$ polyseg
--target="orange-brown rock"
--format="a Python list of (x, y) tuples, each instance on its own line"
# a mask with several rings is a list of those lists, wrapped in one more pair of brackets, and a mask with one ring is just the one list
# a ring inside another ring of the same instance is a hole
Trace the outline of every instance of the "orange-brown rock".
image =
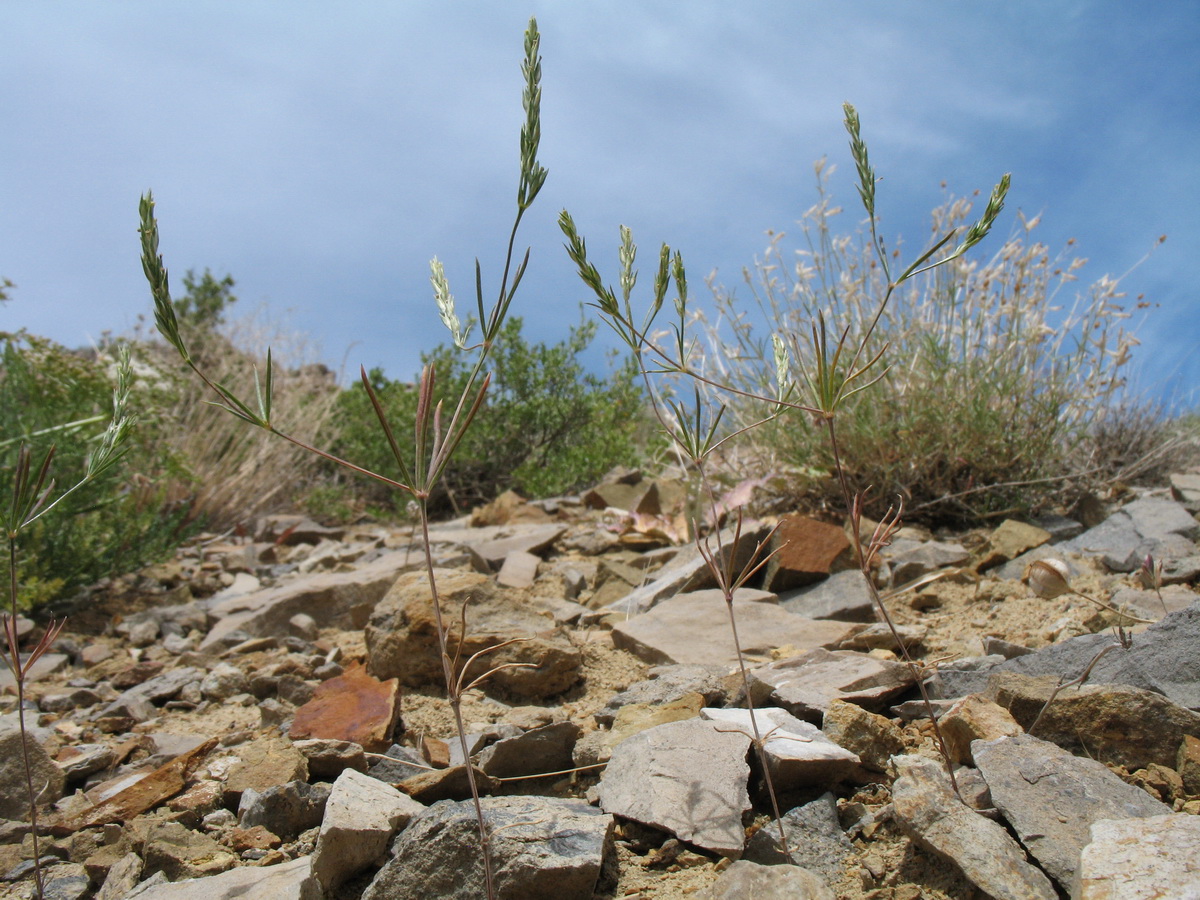
[(400, 713), (400, 688), (396, 679), (380, 680), (367, 673), (360, 664), (354, 663), (342, 675), (323, 682), (316, 690), (312, 699), (298, 709), (290, 733), (292, 739), (320, 738), (358, 743), (368, 752), (381, 752), (389, 746)]
[(764, 578), (764, 589), (776, 592), (813, 583), (829, 575), (838, 559), (850, 551), (850, 542), (842, 528), (799, 515), (789, 515), (782, 520), (772, 539), (770, 550), (778, 550), (767, 565)]

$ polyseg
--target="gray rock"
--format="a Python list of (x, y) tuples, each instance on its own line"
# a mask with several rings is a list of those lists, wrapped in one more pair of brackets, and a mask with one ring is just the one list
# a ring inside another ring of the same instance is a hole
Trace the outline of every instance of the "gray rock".
[(410, 748), (400, 745), (393, 745), (381, 756), (372, 756), (367, 773), (370, 777), (389, 783), (397, 783), (413, 776), (419, 775), (426, 771), (428, 765), (422, 757)]
[[(61, 797), (65, 783), (64, 773), (54, 762), (44, 748), (36, 733), (28, 732), (22, 736), (16, 714), (0, 717), (0, 818), (25, 821), (29, 817), (29, 808), (22, 749), (22, 741), (29, 754), (35, 790), (41, 788), (38, 798), (39, 806), (54, 802)], [(37, 715), (30, 713), (27, 719), (35, 719)]]
[(898, 584), (904, 584), (943, 567), (963, 565), (971, 556), (960, 544), (947, 542), (903, 540), (895, 540), (892, 545), (884, 551), (884, 556), (893, 566), (893, 579)]
[(425, 809), (423, 805), (386, 784), (367, 775), (347, 769), (334, 782), (321, 824), (319, 836), (312, 855), (312, 873), (327, 892), (331, 892), (356, 873), (382, 860), (394, 835)]
[[(160, 704), (175, 697), (188, 684), (201, 682), (205, 674), (201, 669), (189, 665), (164, 672), (122, 692), (117, 699), (97, 712), (93, 718), (102, 718), (111, 716), (130, 715), (139, 721), (149, 718), (155, 714), (152, 704)], [(142, 716), (132, 714), (136, 712), (147, 713)]]
[(145, 871), (149, 873), (162, 872), (173, 881), (188, 878), (201, 878), (223, 872), (233, 867), (237, 861), (234, 855), (208, 836), (191, 830), (177, 822), (164, 822), (151, 826), (146, 837), (143, 853)]
[(315, 619), (306, 613), (300, 612), (290, 617), (288, 621), (288, 628), (290, 633), (307, 641), (314, 641), (318, 638), (319, 627)]
[(650, 670), (649, 679), (632, 684), (629, 688), (614, 695), (600, 711), (595, 714), (596, 721), (602, 725), (610, 727), (618, 710), (623, 706), (640, 703), (653, 704), (667, 704), (678, 700), (688, 693), (702, 694), (706, 706), (722, 706), (728, 696), (727, 667), (708, 665), (677, 665), (657, 666)]
[[(766, 738), (763, 747), (774, 788), (780, 792), (806, 787), (833, 785), (850, 777), (857, 771), (860, 761), (857, 755), (833, 742), (814, 725), (797, 719), (782, 709), (769, 707), (756, 710), (755, 717), (761, 738)], [(702, 709), (701, 717), (717, 724), (719, 729), (734, 728), (752, 739), (754, 734), (748, 709)], [(750, 758), (758, 762), (758, 755), (755, 751)]]
[[(492, 578), (476, 573), (442, 569), (435, 571), (443, 611), (457, 633), (459, 612), (467, 604), (467, 635), (460, 652), (463, 659), (507, 641), (520, 640), (485, 656), (472, 665), (469, 678), (479, 675), (490, 668), (516, 663), (533, 665), (503, 669), (490, 677), (487, 685), (524, 697), (541, 698), (559, 694), (573, 686), (582, 675), (583, 657), (579, 649), (570, 644), (532, 604), (525, 603), (499, 589)], [(380, 679), (398, 678), (407, 687), (439, 682), (443, 679), (427, 573), (422, 571), (402, 575), (373, 610), (365, 633), (370, 673)]]
[(815, 873), (796, 865), (761, 865), (744, 860), (739, 860), (731, 865), (714, 883), (696, 896), (698, 900), (743, 900), (750, 897), (756, 900), (835, 900), (835, 895), (828, 885)]
[[(818, 799), (790, 810), (783, 815), (782, 820), (792, 862), (815, 873), (829, 883), (834, 883), (839, 879), (847, 863), (855, 854), (854, 846), (840, 826), (836, 800), (832, 793), (827, 793)], [(789, 862), (783, 851), (776, 823), (772, 822), (757, 831), (746, 843), (744, 859), (766, 865), (776, 865)]]
[(911, 671), (905, 664), (877, 658), (853, 651), (830, 651), (823, 649), (814, 649), (807, 652), (753, 668), (749, 673), (752, 694), (761, 702), (767, 700), (787, 710), (800, 718), (819, 721), (834, 699), (851, 701), (871, 710), (881, 709), (889, 699), (912, 686), (914, 682)]
[(1098, 821), (1091, 826), (1091, 840), (1082, 851), (1078, 872), (1078, 881), (1073, 885), (1072, 896), (1077, 900), (1195, 900), (1200, 897), (1200, 817), (1181, 813), (1145, 818)]
[(872, 622), (875, 618), (875, 609), (865, 577), (859, 569), (851, 569), (833, 574), (823, 581), (811, 586), (779, 594), (780, 606), (792, 614), (812, 619), (829, 619), (848, 622)]
[[(1200, 669), (1195, 664), (1200, 655), (1200, 602), (1185, 609), (1168, 615), (1134, 636), (1131, 649), (1109, 651), (1092, 670), (1089, 681), (1129, 685), (1161, 693), (1180, 706), (1200, 710)], [(1044, 648), (1034, 653), (1001, 663), (995, 671), (1013, 672), (1025, 675), (1075, 678), (1085, 669), (1099, 650), (1114, 641), (1108, 632), (1077, 637)]]
[(1047, 677), (1038, 678), (1002, 673), (994, 676), (986, 694), (1008, 710), (1024, 729), (1031, 729), (1036, 718), (1041, 715), (1035, 734), (1074, 753), (1091, 755), (1133, 770), (1153, 763), (1173, 767), (1178, 748), (1186, 735), (1200, 736), (1200, 713), (1180, 707), (1160, 694), (1123, 685), (1093, 684), (1061, 690), (1046, 707), (1058, 680)]
[(207, 699), (218, 702), (226, 700), (235, 695), (246, 692), (249, 687), (249, 682), (242, 670), (228, 663), (221, 662), (217, 664), (201, 681), (200, 688), (202, 695)]
[[(648, 612), (613, 626), (612, 639), (616, 648), (628, 650), (648, 663), (663, 663), (737, 665), (738, 659), (730, 629), (728, 608), (722, 594), (715, 589), (683, 594), (663, 601)], [(836, 643), (845, 637), (852, 626), (839, 622), (811, 620), (790, 614), (772, 603), (734, 598), (733, 605), (743, 655), (748, 658), (768, 656), (771, 650), (789, 645), (801, 651)]]
[(466, 545), (469, 553), (481, 561), (486, 570), (494, 572), (499, 570), (508, 556), (518, 552), (534, 555), (544, 551), (566, 532), (566, 527), (560, 525), (512, 524), (501, 527), (496, 536), (489, 539), (477, 540), (470, 531), (461, 542)]
[(968, 880), (996, 900), (1057, 900), (1058, 895), (1050, 881), (1041, 871), (1027, 862), (1020, 847), (1002, 826), (967, 807), (955, 795), (940, 764), (932, 760), (915, 756), (898, 756), (893, 760), (898, 776), (893, 785), (893, 811), (898, 824), (922, 847), (956, 865)]
[(291, 781), (259, 792), (251, 789), (243, 792), (239, 805), (239, 823), (244, 829), (260, 825), (281, 838), (289, 841), (301, 832), (320, 824), (331, 790), (328, 783), (309, 784), (301, 781)]
[(534, 554), (521, 550), (509, 552), (504, 560), (497, 575), (497, 582), (503, 586), (518, 589), (529, 588), (536, 579), (541, 558)]
[(927, 680), (926, 685), (931, 699), (951, 700), (986, 690), (990, 676), (1008, 657), (997, 653), (993, 653), (986, 656), (965, 658), (947, 661), (939, 664), (933, 676)]
[(319, 625), (348, 622), (357, 627), (364, 624), (371, 610), (405, 569), (417, 565), (417, 559), (405, 551), (398, 550), (387, 553), (347, 571), (306, 575), (267, 589), (233, 596), (212, 605), (208, 612), (218, 619), (201, 643), (201, 649), (223, 646), (238, 632), (251, 637), (287, 633), (289, 619), (299, 611), (312, 615)]
[(749, 770), (746, 757), (752, 741), (738, 731), (723, 730), (719, 724), (695, 719), (665, 724), (640, 732), (615, 746), (599, 787), (600, 806), (608, 812), (667, 831), (680, 839), (728, 857), (738, 858), (742, 852), (745, 837), (741, 822), (743, 813), (750, 808), (747, 785)]
[[(655, 574), (654, 580), (627, 593), (618, 601), (608, 606), (606, 610), (629, 616), (637, 616), (649, 610), (666, 598), (686, 593), (712, 588), (716, 583), (700, 551), (694, 546), (688, 546), (680, 551), (673, 559)], [(745, 521), (734, 565), (736, 571), (748, 562), (758, 542), (767, 536), (768, 527)], [(714, 556), (720, 557), (722, 562), (729, 558), (736, 529), (730, 526), (721, 532), (719, 542), (713, 538), (710, 544)], [(724, 553), (717, 553), (718, 544), (724, 548)]]
[(305, 740), (297, 740), (292, 743), (307, 759), (310, 776), (313, 780), (330, 781), (337, 778), (347, 769), (365, 773), (368, 767), (367, 759), (363, 747), (351, 741), (318, 738)]
[(110, 867), (102, 885), (96, 895), (95, 900), (124, 900), (133, 890), (137, 886), (142, 870), (142, 860), (136, 853), (130, 852), (125, 855)]
[[(497, 900), (591, 900), (599, 877), (603, 859), (611, 844), (613, 818), (578, 800), (515, 796), (511, 797), (485, 797), (481, 802), (489, 829)], [(393, 843), (391, 857), (363, 895), (362, 900), (424, 900), (435, 896), (441, 900), (474, 900), (483, 895), (485, 880), (476, 815), (472, 802), (441, 801), (415, 818)]]
[(1195, 591), (1184, 585), (1165, 585), (1158, 591), (1127, 587), (1116, 590), (1107, 601), (1110, 606), (1143, 618), (1156, 619), (1167, 613), (1181, 611), (1196, 602), (1200, 597)]
[(1099, 525), (1060, 545), (1062, 549), (1102, 558), (1112, 571), (1131, 572), (1137, 568), (1148, 553), (1160, 558), (1190, 555), (1196, 551), (1192, 541), (1200, 528), (1195, 518), (1179, 503), (1161, 498), (1148, 497), (1134, 501), (1111, 515)]
[(1145, 791), (1124, 782), (1101, 763), (1075, 756), (1046, 741), (1026, 734), (989, 741), (973, 741), (971, 747), (973, 758), (989, 787), (993, 803), (1003, 814), (1027, 850), (1062, 887), (1069, 888), (1074, 881), (1082, 850), (1090, 841), (1089, 826), (1102, 819), (1145, 817), (1171, 813), (1170, 808), (1149, 796)]
[(211, 877), (186, 880), (174, 883), (141, 886), (128, 896), (128, 900), (219, 900), (323, 900), (323, 893), (318, 883), (310, 874), (310, 858), (306, 856), (274, 866), (237, 868)]
[(478, 756), (478, 765), (486, 774), (498, 778), (526, 776), (565, 770), (572, 767), (572, 752), (581, 730), (574, 722), (559, 722), (540, 727), (499, 741), (484, 749)]

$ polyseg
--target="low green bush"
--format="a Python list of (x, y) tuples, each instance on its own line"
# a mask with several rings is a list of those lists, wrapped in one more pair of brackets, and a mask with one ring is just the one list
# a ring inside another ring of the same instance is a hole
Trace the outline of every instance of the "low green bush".
[[(167, 502), (161, 479), (167, 468), (153, 451), (152, 424), (135, 433), (124, 461), (66, 497), (53, 519), (34, 522), (23, 535), (17, 565), (22, 607), (36, 606), (100, 578), (131, 570), (169, 554), (191, 529), (186, 508)], [(54, 483), (59, 486), (78, 483), (84, 478), (89, 454), (94, 451), (111, 417), (115, 361), (104, 349), (92, 355), (71, 351), (48, 339), (23, 332), (0, 333), (0, 466), (7, 478), (15, 470), (22, 445), (38, 460), (54, 445)], [(8, 559), (0, 560), (2, 578), (9, 579)]]
[[(530, 497), (545, 497), (569, 492), (590, 484), (616, 465), (636, 465), (643, 453), (649, 430), (636, 368), (631, 358), (614, 366), (605, 378), (587, 371), (581, 358), (596, 335), (594, 321), (572, 328), (567, 339), (553, 344), (528, 342), (522, 335), (522, 318), (513, 316), (503, 325), (488, 361), (491, 381), (486, 400), (446, 472), (434, 505), (462, 510), (511, 489)], [(388, 473), (395, 468), (393, 453), (380, 429), (365, 388), (357, 382), (340, 395), (335, 416), (338, 437), (331, 448), (335, 454), (377, 472)], [(449, 403), (461, 396), (470, 376), (473, 359), (452, 345), (444, 344), (421, 358), (437, 372), (436, 398)], [(416, 385), (388, 379), (379, 368), (367, 375), (384, 408), (398, 421), (413, 419), (418, 401)], [(395, 510), (396, 492), (374, 482), (355, 479), (352, 488), (365, 503)], [(404, 453), (412, 453), (413, 434), (396, 433)], [(336, 492), (321, 491), (320, 502), (339, 509)]]

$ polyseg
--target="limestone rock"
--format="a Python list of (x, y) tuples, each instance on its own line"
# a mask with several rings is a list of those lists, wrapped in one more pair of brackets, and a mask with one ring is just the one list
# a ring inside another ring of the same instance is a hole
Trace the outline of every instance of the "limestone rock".
[[(458, 647), (460, 611), (467, 604), (467, 635), (462, 645), (462, 659), (513, 638), (522, 641), (482, 657), (469, 671), (476, 676), (495, 666), (516, 663), (531, 663), (533, 667), (504, 669), (491, 677), (486, 684), (523, 697), (540, 698), (562, 693), (576, 683), (582, 673), (583, 655), (559, 634), (548, 628), (549, 622), (532, 607), (502, 593), (489, 578), (480, 574), (450, 570), (435, 571), (445, 624), (453, 635), (451, 653)], [(379, 678), (398, 678), (402, 684), (413, 686), (441, 682), (443, 675), (438, 653), (435, 621), (426, 572), (414, 572), (402, 576), (377, 606), (366, 629), (369, 673)]]
[[(855, 847), (840, 826), (836, 799), (832, 793), (827, 793), (816, 800), (789, 810), (782, 817), (785, 834), (793, 863), (811, 871), (832, 884), (838, 880), (848, 862), (855, 854)], [(746, 844), (744, 859), (766, 865), (776, 865), (789, 862), (783, 852), (776, 823), (772, 822), (758, 830)]]
[(962, 804), (951, 788), (942, 768), (937, 762), (917, 756), (902, 756), (894, 758), (898, 776), (893, 785), (893, 808), (896, 819), (908, 834), (921, 846), (956, 865), (973, 884), (996, 900), (1057, 900), (1057, 893), (1050, 881), (1041, 871), (1027, 862), (1019, 846), (1003, 827)]
[(853, 651), (831, 651), (819, 648), (754, 668), (749, 673), (754, 696), (772, 702), (802, 719), (820, 720), (834, 699), (848, 700), (871, 710), (881, 709), (890, 698), (909, 688), (914, 683), (911, 671), (905, 664), (877, 658)]
[(572, 766), (572, 752), (580, 733), (580, 727), (572, 722), (559, 722), (546, 725), (499, 741), (486, 748), (478, 756), (478, 766), (490, 776), (499, 778), (532, 775), (565, 770)]
[(1082, 848), (1090, 841), (1089, 825), (1103, 819), (1145, 817), (1170, 813), (1170, 808), (1149, 796), (1145, 791), (1124, 782), (1101, 763), (1071, 755), (1055, 745), (1027, 734), (990, 741), (976, 741), (971, 745), (974, 758), (989, 787), (993, 802), (1016, 832), (1023, 845), (1047, 873), (1066, 889), (1074, 882)]
[(823, 718), (821, 727), (826, 737), (857, 756), (864, 766), (879, 772), (887, 771), (888, 762), (893, 756), (904, 751), (905, 745), (902, 732), (897, 725), (885, 717), (868, 711), (854, 703), (838, 699), (830, 701)]
[(209, 613), (219, 619), (201, 643), (201, 649), (219, 647), (236, 632), (251, 636), (287, 633), (289, 620), (297, 613), (308, 613), (321, 625), (347, 622), (360, 626), (365, 622), (371, 610), (384, 595), (399, 573), (416, 564), (416, 558), (405, 551), (388, 552), (348, 571), (310, 574), (261, 591), (236, 596), (210, 607)]
[(1052, 536), (1049, 531), (1031, 524), (1009, 519), (1004, 521), (991, 534), (979, 560), (975, 564), (976, 571), (983, 572), (1009, 561), (1035, 548), (1051, 542)]
[(758, 900), (835, 900), (835, 895), (828, 885), (816, 874), (803, 867), (792, 865), (761, 865), (744, 860), (739, 860), (729, 867), (715, 883), (697, 895), (697, 900), (742, 900), (749, 897)]
[[(630, 592), (617, 602), (608, 607), (609, 611), (628, 616), (637, 616), (649, 610), (664, 599), (681, 594), (713, 588), (716, 583), (700, 551), (693, 545), (680, 550), (672, 560), (655, 574), (654, 580)], [(759, 541), (764, 539), (768, 531), (766, 526), (747, 521), (743, 523), (741, 539), (736, 548), (737, 554), (733, 561), (733, 570), (740, 570), (751, 558)], [(720, 540), (710, 539), (712, 554), (723, 564), (733, 553), (734, 526), (720, 532)], [(724, 548), (719, 553), (717, 546)]]
[(261, 792), (250, 790), (243, 792), (239, 805), (239, 823), (242, 828), (260, 826), (286, 840), (293, 839), (301, 832), (320, 824), (331, 789), (327, 783), (310, 784), (303, 781), (294, 781), (270, 787)]
[(323, 900), (323, 893), (318, 883), (310, 875), (310, 858), (306, 856), (270, 867), (245, 867), (233, 869), (211, 877), (185, 880), (175, 883), (159, 884), (136, 890), (128, 896), (128, 900), (218, 900)]
[[(23, 737), (14, 715), (0, 718), (0, 818), (26, 820), (29, 815), (29, 809), (22, 749), (22, 742), (29, 755), (35, 788), (44, 785), (38, 797), (39, 805), (51, 803), (59, 799), (64, 789), (65, 779), (63, 771), (56, 765), (35, 735), (27, 732)], [(31, 713), (29, 717), (31, 722), (35, 715)]]
[[(481, 800), (490, 831), (497, 900), (589, 900), (593, 896), (603, 859), (611, 843), (612, 817), (579, 800), (516, 796)], [(363, 895), (362, 900), (421, 900), (435, 896), (441, 900), (475, 900), (482, 895), (485, 882), (475, 810), (470, 802), (440, 802), (414, 818), (394, 842), (390, 858)]]
[(312, 855), (312, 873), (327, 891), (331, 892), (356, 873), (378, 862), (383, 858), (394, 835), (425, 809), (422, 805), (379, 780), (352, 770), (345, 770), (334, 783), (326, 805), (318, 839)]
[(153, 826), (147, 835), (143, 853), (146, 873), (162, 872), (173, 881), (188, 878), (200, 878), (226, 871), (235, 865), (236, 857), (208, 836), (191, 830), (178, 823), (167, 822)]
[[(836, 744), (812, 724), (797, 719), (782, 709), (767, 707), (754, 711), (760, 737), (767, 737), (763, 746), (772, 781), (777, 791), (787, 791), (805, 787), (834, 785), (857, 772), (860, 760), (856, 754)], [(705, 709), (701, 711), (702, 718), (714, 722), (721, 729), (734, 728), (752, 739), (754, 734), (748, 709)], [(751, 757), (757, 764), (758, 755), (755, 751)]]
[(813, 619), (831, 619), (839, 621), (869, 623), (875, 620), (875, 608), (865, 576), (857, 569), (850, 569), (833, 574), (814, 585), (781, 593), (779, 597), (780, 606), (792, 614)]
[(986, 695), (1009, 710), (1022, 727), (1028, 730), (1044, 707), (1045, 711), (1034, 733), (1074, 753), (1092, 755), (1134, 770), (1154, 762), (1171, 768), (1175, 764), (1178, 748), (1185, 735), (1200, 736), (1200, 713), (1178, 706), (1160, 694), (1123, 685), (1092, 684), (1060, 690), (1049, 706), (1045, 707), (1058, 681), (1048, 678), (1031, 678), (1009, 674), (992, 675)]
[(971, 750), (972, 742), (976, 740), (990, 741), (1023, 734), (1023, 729), (1008, 710), (978, 694), (972, 694), (958, 700), (938, 720), (947, 749), (953, 761), (960, 764), (974, 765)]
[[(1200, 602), (1185, 609), (1165, 616), (1157, 623), (1134, 635), (1130, 649), (1109, 651), (1093, 668), (1089, 680), (1094, 683), (1123, 684), (1158, 692), (1182, 707), (1200, 710), (1200, 677), (1197, 673), (1196, 659), (1200, 657)], [(1114, 641), (1111, 634), (1102, 633), (1077, 637), (1002, 663), (998, 670), (1029, 675), (1050, 675), (1072, 679), (1082, 673), (1100, 649)]]
[[(276, 785), (292, 781), (305, 781), (308, 775), (307, 760), (289, 741), (276, 737), (267, 737), (238, 746), (233, 755), (218, 761), (220, 770), (225, 774), (225, 794), (236, 802), (247, 789), (262, 792)], [(210, 772), (215, 765), (210, 764)]]
[(676, 701), (688, 694), (698, 693), (703, 696), (705, 706), (722, 706), (730, 691), (730, 679), (726, 667), (711, 665), (676, 665), (657, 666), (649, 671), (649, 679), (633, 683), (629, 688), (613, 696), (595, 716), (598, 723), (609, 726), (621, 707), (632, 704), (664, 704)]
[(599, 786), (600, 806), (608, 812), (667, 831), (684, 841), (735, 859), (742, 854), (744, 839), (741, 817), (750, 806), (747, 783), (750, 770), (746, 760), (751, 741), (742, 733), (722, 729), (718, 723), (690, 720), (665, 724), (639, 733), (617, 745)]
[(1081, 853), (1077, 881), (1071, 894), (1077, 900), (1194, 900), (1200, 893), (1200, 817), (1183, 813), (1141, 818), (1097, 821), (1091, 827), (1091, 840)]
[(1148, 553), (1159, 559), (1194, 554), (1193, 540), (1200, 527), (1195, 518), (1180, 504), (1167, 499), (1148, 497), (1134, 501), (1077, 537), (1059, 546), (1065, 550), (1100, 557), (1111, 570), (1121, 572), (1134, 572)]
[[(660, 603), (649, 612), (614, 626), (612, 633), (614, 646), (631, 652), (649, 663), (712, 664), (737, 665), (737, 657), (730, 628), (728, 611), (723, 595), (715, 589), (679, 595)], [(733, 603), (743, 654), (749, 658), (766, 656), (775, 648), (790, 645), (802, 651), (835, 643), (846, 636), (850, 627), (842, 623), (805, 619), (788, 613), (772, 603), (741, 600), (735, 596)]]

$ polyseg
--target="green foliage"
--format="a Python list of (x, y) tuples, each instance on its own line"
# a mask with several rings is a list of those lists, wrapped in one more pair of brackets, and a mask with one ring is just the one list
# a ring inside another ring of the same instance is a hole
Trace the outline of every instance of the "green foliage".
[[(461, 508), (486, 500), (509, 488), (534, 498), (565, 493), (589, 484), (617, 464), (636, 465), (645, 423), (636, 369), (630, 359), (603, 378), (586, 371), (580, 359), (595, 336), (597, 326), (590, 322), (571, 329), (568, 339), (554, 344), (530, 343), (521, 335), (522, 319), (513, 316), (501, 327), (490, 356), (491, 383), (484, 403), (443, 476), (443, 490), (437, 498)], [(339, 438), (332, 451), (370, 470), (397, 477), (393, 453), (379, 427), (367, 392), (358, 382), (343, 393), (338, 405)], [(436, 397), (449, 405), (462, 395), (471, 374), (471, 359), (451, 345), (443, 345), (423, 356), (423, 364), (432, 365), (437, 375)], [(416, 386), (387, 379), (379, 368), (367, 373), (370, 384), (391, 420), (412, 420), (418, 401)], [(380, 504), (403, 502), (406, 498), (364, 480), (360, 488), (363, 499)], [(395, 434), (403, 454), (412, 455), (413, 436), (407, 432)]]
[(236, 281), (228, 274), (218, 281), (207, 267), (202, 276), (197, 280), (194, 270), (189, 270), (183, 277), (185, 295), (172, 301), (180, 321), (193, 332), (211, 332), (225, 321), (224, 314), (228, 307), (238, 300), (232, 291)]
[[(0, 334), (0, 469), (8, 475), (16, 471), (22, 445), (39, 461), (55, 447), (51, 476), (57, 486), (50, 499), (62, 493), (62, 485), (84, 484), (63, 498), (52, 520), (36, 519), (23, 528), (17, 566), (18, 579), (22, 586), (21, 606), (37, 605), (81, 585), (137, 567), (168, 554), (186, 532), (183, 513), (165, 506), (152, 477), (162, 466), (147, 453), (145, 431), (135, 436), (127, 462), (134, 468), (109, 466), (100, 472), (94, 468), (111, 437), (106, 427), (112, 413), (114, 360), (110, 357), (71, 352), (48, 339), (22, 332)], [(0, 560), (0, 573), (9, 578), (8, 560)]]

